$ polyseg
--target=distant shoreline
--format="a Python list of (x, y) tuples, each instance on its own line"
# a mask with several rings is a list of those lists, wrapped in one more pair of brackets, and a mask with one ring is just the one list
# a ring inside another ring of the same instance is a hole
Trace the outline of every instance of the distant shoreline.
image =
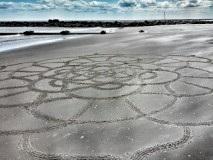
[(0, 21), (0, 27), (108, 27), (106, 28), (113, 27), (133, 27), (148, 26), (163, 25), (167, 25), (186, 24), (213, 24), (213, 19), (182, 19), (154, 20), (142, 20), (144, 21), (138, 20), (132, 20), (104, 21), (61, 21), (57, 19), (52, 19), (54, 20), (42, 21)]
[[(97, 35), (102, 33), (96, 32), (90, 32), (92, 33), (88, 32), (84, 32), (86, 33), (80, 32), (72, 33), (62, 34), (59, 32), (33, 32), (35, 33), (28, 34), (28, 36), (33, 35), (41, 35), (39, 36), (43, 35), (41, 36), (48, 35)], [(0, 36), (16, 35), (26, 35), (25, 33), (21, 32), (15, 32), (9, 33), (11, 32), (7, 33), (9, 32), (0, 32)]]

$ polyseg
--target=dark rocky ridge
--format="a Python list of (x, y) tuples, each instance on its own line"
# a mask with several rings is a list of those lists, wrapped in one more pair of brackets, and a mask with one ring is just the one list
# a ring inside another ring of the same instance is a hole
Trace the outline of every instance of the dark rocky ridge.
[(167, 25), (186, 24), (213, 24), (213, 19), (179, 19), (173, 20), (175, 19), (167, 20), (155, 20), (135, 21), (60, 21), (57, 19), (53, 19), (55, 20), (43, 21), (0, 21), (0, 27), (131, 27), (146, 26), (163, 25)]

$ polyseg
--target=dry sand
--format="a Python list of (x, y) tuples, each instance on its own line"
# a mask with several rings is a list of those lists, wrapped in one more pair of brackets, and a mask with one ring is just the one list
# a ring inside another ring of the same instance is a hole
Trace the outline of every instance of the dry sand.
[(145, 33), (139, 33), (140, 28), (123, 28), (112, 34), (90, 36), (49, 44), (36, 46), (0, 53), (0, 160), (35, 160), (39, 159), (46, 160), (55, 159), (59, 160), (82, 159), (96, 159), (100, 160), (104, 159), (141, 160), (213, 160), (213, 154), (213, 114), (213, 25), (178, 25), (174, 26), (162, 26), (144, 27)]

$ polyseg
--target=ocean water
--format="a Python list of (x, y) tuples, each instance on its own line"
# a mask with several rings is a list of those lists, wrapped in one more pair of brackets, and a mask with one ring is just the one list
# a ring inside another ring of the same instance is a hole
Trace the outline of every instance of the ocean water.
[[(6, 51), (9, 50), (21, 48), (30, 46), (35, 45), (50, 43), (66, 40), (68, 39), (79, 38), (83, 36), (88, 36), (86, 35), (70, 35), (66, 36), (60, 35), (40, 35), (26, 36), (19, 34), (18, 35), (0, 36), (0, 52)], [(102, 30), (106, 30), (109, 33), (113, 33), (117, 29), (113, 28), (104, 28), (104, 29), (99, 27), (93, 28), (72, 28), (52, 27), (0, 27), (0, 32), (7, 33), (15, 32), (22, 33), (22, 32), (32, 30), (36, 32), (56, 32), (56, 33), (60, 32), (64, 30), (68, 30), (73, 33), (79, 32), (82, 33), (98, 33)]]

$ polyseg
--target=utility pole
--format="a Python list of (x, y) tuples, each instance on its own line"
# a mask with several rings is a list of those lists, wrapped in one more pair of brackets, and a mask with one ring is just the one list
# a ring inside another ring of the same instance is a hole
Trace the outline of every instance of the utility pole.
[(166, 11), (164, 11), (164, 20), (166, 20)]

